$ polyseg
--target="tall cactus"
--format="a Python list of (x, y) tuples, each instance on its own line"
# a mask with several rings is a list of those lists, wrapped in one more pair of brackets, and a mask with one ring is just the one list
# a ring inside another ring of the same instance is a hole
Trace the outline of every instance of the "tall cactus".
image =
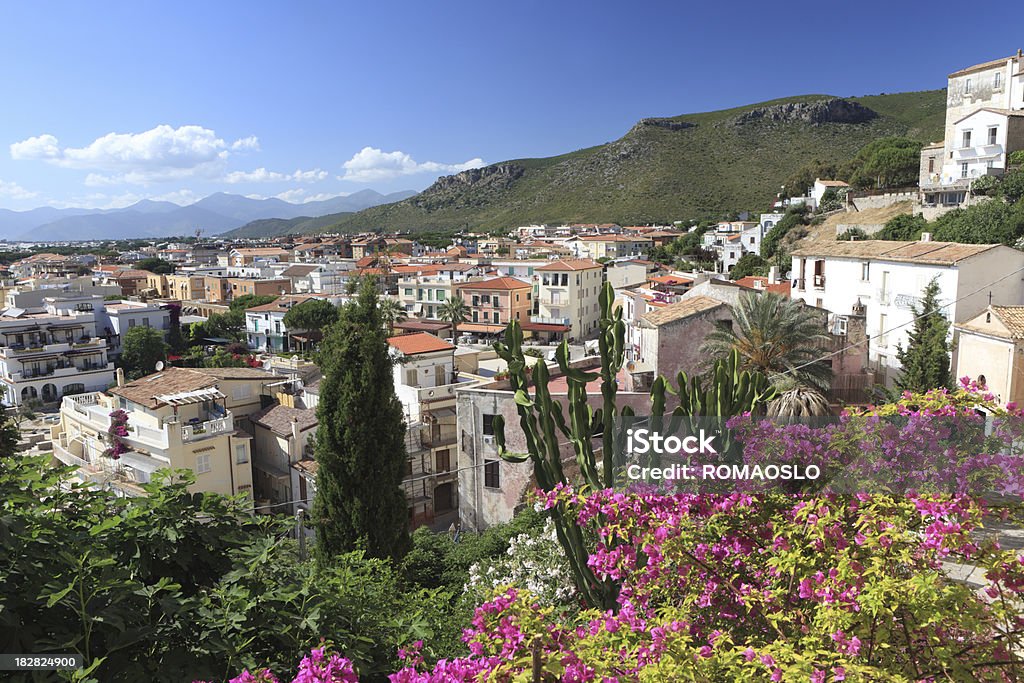
[[(495, 352), (508, 364), (508, 374), (528, 452), (520, 455), (507, 451), (503, 417), (494, 417), (494, 429), (500, 457), (512, 463), (532, 461), (537, 482), (542, 491), (552, 491), (560, 484), (579, 483), (568, 481), (562, 465), (561, 446), (572, 445), (584, 490), (594, 491), (612, 487), (623, 464), (615, 456), (624, 454), (625, 433), (616, 433), (615, 417), (634, 415), (628, 405), (620, 411), (615, 403), (618, 389), (617, 377), (625, 361), (625, 327), (621, 310), (614, 307), (614, 289), (606, 282), (599, 296), (601, 315), (599, 326), (600, 371), (595, 373), (571, 367), (567, 342), (563, 342), (554, 355), (561, 373), (566, 378), (568, 391), (566, 411), (549, 391), (550, 372), (544, 361), (536, 361), (529, 375), (522, 347), (523, 333), (515, 320), (506, 327), (504, 343), (494, 343)], [(679, 405), (672, 410), (670, 419), (677, 420), (684, 416), (728, 416), (755, 409), (774, 395), (763, 375), (739, 371), (739, 356), (734, 352), (727, 360), (716, 362), (708, 382), (679, 373), (677, 393), (662, 376), (656, 379), (650, 392), (652, 427), (660, 430), (665, 414), (667, 393), (679, 395)], [(590, 553), (587, 533), (561, 504), (551, 510), (557, 535), (567, 557), (578, 590), (588, 606), (615, 610), (619, 586), (615, 581), (599, 579), (588, 564)], [(594, 411), (589, 404), (587, 385), (599, 379), (601, 383), (602, 407)], [(599, 461), (592, 443), (600, 433), (602, 455)]]

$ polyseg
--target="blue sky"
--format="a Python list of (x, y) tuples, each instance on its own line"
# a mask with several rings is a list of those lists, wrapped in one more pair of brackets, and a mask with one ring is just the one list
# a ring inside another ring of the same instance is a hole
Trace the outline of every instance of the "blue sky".
[(964, 12), (961, 3), (864, 2), (844, 6), (805, 2), (770, 3), (598, 2), (439, 0), (432, 2), (19, 2), (0, 0), (0, 208), (25, 209), (42, 205), (111, 207), (150, 197), (186, 203), (217, 191), (302, 201), (370, 188), (383, 192), (427, 187), (438, 175), (511, 158), (553, 155), (619, 138), (638, 118), (720, 109), (796, 94), (826, 93), (844, 96), (940, 88), (951, 70), (1012, 53), (1024, 45), (1020, 22), (993, 20), (990, 12)]

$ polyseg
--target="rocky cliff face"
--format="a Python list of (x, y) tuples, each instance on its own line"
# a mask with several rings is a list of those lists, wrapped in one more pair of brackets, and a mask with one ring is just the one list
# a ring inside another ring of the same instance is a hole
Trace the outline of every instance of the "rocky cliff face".
[(878, 117), (877, 113), (871, 109), (858, 103), (836, 98), (832, 98), (817, 101), (788, 103), (755, 108), (738, 116), (733, 120), (736, 126), (762, 121), (777, 122), (797, 122), (814, 124), (833, 123), (854, 124), (870, 121)]
[(507, 189), (526, 172), (522, 166), (512, 163), (501, 163), (485, 167), (467, 170), (453, 175), (441, 177), (419, 195), (406, 201), (418, 207), (429, 210), (479, 205), (486, 202), (487, 197)]
[(634, 130), (639, 128), (648, 127), (661, 128), (674, 131), (678, 130), (682, 130), (695, 127), (696, 124), (685, 121), (674, 121), (670, 119), (660, 118), (643, 118), (634, 126)]

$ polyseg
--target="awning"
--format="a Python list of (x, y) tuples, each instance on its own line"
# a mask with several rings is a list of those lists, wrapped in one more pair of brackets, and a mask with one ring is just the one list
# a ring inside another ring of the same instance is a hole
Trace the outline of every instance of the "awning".
[(406, 320), (395, 323), (395, 329), (416, 331), (437, 332), (444, 330), (450, 329), (450, 324), (442, 321), (424, 320)]
[(525, 322), (520, 325), (524, 331), (543, 332), (551, 332), (562, 333), (569, 332), (571, 328), (567, 325), (563, 325), (544, 323)]
[(427, 418), (436, 423), (444, 420), (456, 418), (456, 410), (452, 407), (444, 407), (446, 408), (432, 409), (426, 409), (421, 412), (422, 415)]
[(473, 332), (487, 334), (498, 334), (503, 333), (506, 328), (504, 325), (493, 325), (477, 323), (463, 323), (458, 326), (458, 332)]
[(171, 405), (183, 405), (197, 403), (209, 400), (220, 399), (226, 398), (224, 394), (214, 387), (210, 387), (196, 390), (156, 396), (154, 398), (156, 401)]

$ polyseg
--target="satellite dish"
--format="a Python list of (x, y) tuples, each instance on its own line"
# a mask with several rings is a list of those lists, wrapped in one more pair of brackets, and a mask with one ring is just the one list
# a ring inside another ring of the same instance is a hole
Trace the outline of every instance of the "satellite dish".
[(155, 368), (156, 372), (164, 371), (165, 365), (164, 361), (157, 361)]

